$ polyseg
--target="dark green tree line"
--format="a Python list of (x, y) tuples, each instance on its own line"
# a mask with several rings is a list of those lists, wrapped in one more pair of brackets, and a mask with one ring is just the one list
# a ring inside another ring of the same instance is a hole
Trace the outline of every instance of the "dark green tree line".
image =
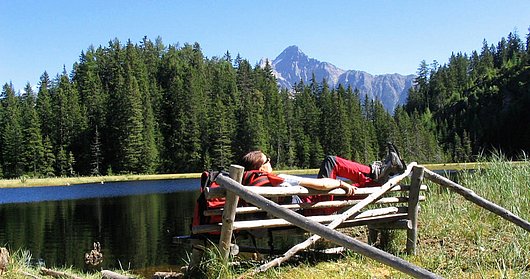
[(69, 74), (66, 70), (52, 79), (44, 72), (35, 90), (29, 84), (19, 93), (9, 84), (3, 85), (0, 110), (0, 164), (2, 177), (131, 173), (160, 173), (193, 172), (205, 169), (226, 167), (248, 151), (254, 149), (263, 149), (278, 167), (317, 167), (325, 154), (334, 154), (366, 163), (384, 157), (386, 141), (391, 141), (399, 145), (405, 159), (421, 162), (472, 161), (478, 153), (494, 148), (512, 154), (529, 149), (530, 134), (528, 114), (524, 113), (529, 104), (529, 37), (524, 43), (514, 32), (494, 46), (483, 42), (482, 50), (469, 54), (453, 53), (446, 64), (421, 62), (415, 86), (411, 89), (407, 104), (391, 113), (385, 111), (379, 100), (370, 100), (356, 89), (340, 86), (331, 89), (326, 80), (294, 84), (292, 90), (278, 90), (271, 66), (254, 66), (238, 55), (234, 60), (228, 52), (221, 57), (206, 58), (198, 44), (172, 45), (164, 46), (160, 38), (153, 42), (144, 37), (139, 43), (110, 41), (107, 46), (91, 47), (83, 51)]
[(448, 63), (441, 65), (435, 62), (430, 66), (424, 61), (420, 64), (416, 85), (410, 92), (406, 110), (412, 115), (426, 115), (433, 120), (434, 127), (428, 128), (435, 133), (450, 161), (470, 161), (475, 159), (477, 155), (487, 152), (500, 151), (512, 159), (530, 151), (530, 117), (524, 110), (530, 106), (530, 61), (529, 50), (530, 32), (524, 43), (515, 31), (494, 45), (483, 41), (481, 52), (473, 51), (470, 55), (459, 53), (450, 55)]

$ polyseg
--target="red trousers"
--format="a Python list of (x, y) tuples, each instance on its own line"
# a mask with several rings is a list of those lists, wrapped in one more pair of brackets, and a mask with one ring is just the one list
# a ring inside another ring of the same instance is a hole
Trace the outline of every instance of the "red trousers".
[[(351, 181), (351, 185), (356, 187), (375, 186), (380, 184), (376, 183), (373, 179), (369, 177), (371, 170), (370, 166), (362, 164), (336, 156), (327, 155), (322, 162), (317, 178), (331, 178), (335, 179), (339, 177), (345, 178)], [(309, 196), (302, 199), (305, 202), (314, 202), (334, 200), (333, 196)], [(338, 209), (328, 208), (326, 209), (314, 209), (305, 211), (307, 215), (320, 214), (331, 214)]]
[(342, 158), (341, 157), (328, 155), (322, 162), (319, 173), (318, 174), (318, 178), (326, 177), (336, 179), (334, 178), (341, 177), (350, 180), (352, 185), (358, 187), (371, 186), (376, 185), (372, 178), (369, 177), (371, 170), (370, 166), (365, 165), (360, 163)]

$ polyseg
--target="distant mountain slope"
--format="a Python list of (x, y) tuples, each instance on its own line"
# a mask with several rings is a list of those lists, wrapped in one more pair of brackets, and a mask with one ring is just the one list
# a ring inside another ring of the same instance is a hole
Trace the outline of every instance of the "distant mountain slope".
[[(392, 112), (397, 105), (403, 104), (407, 100), (408, 90), (412, 86), (415, 75), (409, 75), (405, 76), (397, 74), (372, 75), (366, 72), (354, 70), (343, 70), (329, 63), (310, 58), (305, 54), (296, 46), (289, 46), (279, 55), (274, 60), (269, 62), (280, 87), (291, 89), (293, 85), (301, 80), (305, 83), (309, 82), (314, 72), (317, 81), (320, 82), (325, 78), (332, 89), (341, 83), (346, 88), (349, 84), (353, 89), (357, 88), (361, 92), (361, 96), (367, 95), (372, 99), (376, 99), (380, 100), (388, 111)], [(264, 66), (266, 60), (259, 62)]]

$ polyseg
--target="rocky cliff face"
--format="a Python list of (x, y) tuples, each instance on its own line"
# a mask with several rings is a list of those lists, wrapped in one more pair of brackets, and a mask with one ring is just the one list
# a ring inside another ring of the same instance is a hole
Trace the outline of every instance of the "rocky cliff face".
[[(359, 90), (363, 99), (366, 94), (369, 98), (380, 100), (384, 106), (389, 112), (393, 112), (396, 106), (406, 103), (409, 88), (413, 85), (414, 75), (387, 74), (381, 75), (372, 75), (364, 71), (352, 70), (344, 70), (326, 62), (321, 62), (306, 55), (296, 46), (289, 46), (273, 60), (269, 62), (280, 87), (291, 89), (294, 84), (302, 81), (306, 83), (310, 82), (313, 73), (317, 82), (321, 82), (324, 78), (332, 88), (340, 84), (346, 87), (350, 86)], [(264, 65), (267, 61), (262, 59), (261, 64)]]

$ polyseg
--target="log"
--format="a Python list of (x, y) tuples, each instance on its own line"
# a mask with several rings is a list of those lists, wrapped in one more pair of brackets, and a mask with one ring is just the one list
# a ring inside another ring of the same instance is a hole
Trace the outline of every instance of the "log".
[[(284, 219), (262, 219), (264, 220), (235, 221), (233, 225), (233, 230), (244, 230), (266, 228), (273, 228), (291, 226), (293, 225)], [(367, 210), (355, 216), (353, 220), (359, 221), (367, 219), (371, 217), (382, 216), (391, 216), (397, 213), (407, 213), (407, 207), (388, 207), (376, 209)], [(221, 223), (216, 224), (195, 226), (192, 230), (194, 234), (208, 233), (215, 232), (219, 232), (221, 228)], [(335, 220), (339, 215), (319, 215), (317, 216), (305, 216), (309, 219), (321, 223), (329, 223)]]
[(368, 225), (369, 230), (379, 230), (386, 229), (384, 230), (393, 229), (409, 229), (411, 228), (411, 224), (410, 220), (404, 219), (409, 215), (407, 214), (403, 214), (402, 218), (397, 219), (393, 220), (385, 220), (385, 222), (376, 223), (372, 223)]
[(411, 179), (411, 188), (409, 192), (408, 214), (408, 218), (410, 221), (410, 227), (407, 231), (406, 252), (409, 254), (416, 254), (417, 238), (418, 217), (419, 207), (419, 198), (420, 186), (423, 180), (424, 174), (424, 168), (415, 166), (417, 167), (413, 167)]
[(103, 278), (112, 279), (132, 279), (135, 277), (131, 277), (114, 272), (107, 270), (102, 270), (101, 273)]
[(4, 247), (0, 247), (0, 276), (4, 273), (7, 268), (9, 264), (10, 258), (9, 251)]
[[(402, 219), (406, 219), (408, 215), (407, 213), (393, 213), (393, 214), (377, 216), (362, 218), (356, 218), (345, 221), (337, 227), (343, 228), (359, 226), (367, 225), (371, 225), (373, 224), (377, 226), (378, 223), (392, 223), (398, 220)], [(193, 228), (193, 233), (196, 234), (219, 232), (221, 228), (221, 224), (215, 225), (205, 225), (197, 226)], [(408, 226), (398, 226), (394, 228), (397, 228), (407, 229), (411, 227), (407, 225)], [(293, 226), (291, 223), (286, 226), (279, 226), (282, 227), (288, 227)]]
[[(313, 203), (287, 204), (279, 205), (284, 208), (293, 210), (308, 209), (326, 208), (335, 207), (344, 207), (351, 206), (357, 204), (363, 200), (346, 200), (344, 201), (325, 201)], [(382, 198), (373, 203), (378, 204), (385, 204), (400, 203), (404, 203), (408, 202), (408, 197), (388, 197), (386, 198)], [(264, 212), (265, 211), (257, 207), (251, 206), (244, 207), (238, 207), (236, 210), (236, 214), (252, 214), (260, 212)], [(204, 213), (205, 216), (213, 216), (222, 215), (223, 209), (217, 209), (205, 210)], [(419, 196), (419, 201), (425, 201), (425, 196)]]
[[(323, 195), (348, 196), (344, 189), (336, 188), (328, 191), (316, 190), (299, 186), (282, 187), (262, 186), (259, 187), (255, 186), (246, 186), (248, 190), (265, 197), (279, 197), (295, 195), (300, 195), (304, 196), (313, 195)], [(213, 188), (209, 187), (205, 189), (205, 197), (208, 199), (224, 197), (226, 196), (226, 189), (222, 187)], [(357, 188), (355, 194), (356, 196), (368, 195), (377, 191), (382, 187), (365, 187), (363, 188)], [(391, 191), (408, 191), (411, 187), (407, 185), (397, 185)], [(422, 184), (421, 190), (426, 190), (427, 186)]]
[[(328, 229), (334, 229), (342, 223), (348, 218), (359, 211), (364, 207), (378, 199), (395, 186), (410, 173), (413, 166), (416, 166), (416, 163), (411, 163), (407, 168), (403, 174), (391, 178), (374, 192), (357, 204), (340, 215), (341, 216), (326, 226)], [(320, 239), (322, 235), (316, 234), (305, 241), (295, 246), (281, 256), (261, 266), (254, 270), (254, 274), (264, 271), (271, 267), (279, 265), (290, 258), (299, 251), (305, 249)]]
[(153, 274), (153, 279), (175, 279), (184, 278), (185, 275), (183, 273), (173, 272), (155, 272), (154, 276)]
[(49, 269), (42, 267), (41, 266), (40, 272), (45, 275), (51, 276), (57, 278), (63, 278), (63, 277), (75, 279), (81, 279), (83, 278), (73, 275), (69, 274), (65, 272), (62, 272)]
[[(223, 209), (222, 222), (222, 226), (220, 238), (219, 243), (219, 248), (221, 255), (222, 259), (227, 263), (230, 252), (232, 234), (233, 230), (233, 226), (235, 219), (237, 205), (239, 200), (239, 196), (234, 193), (229, 191), (226, 196), (226, 201)], [(240, 183), (243, 177), (244, 167), (236, 165), (231, 165), (229, 172), (230, 178)]]
[(461, 195), (466, 199), (487, 210), (513, 223), (529, 232), (530, 232), (530, 223), (506, 209), (490, 201), (479, 196), (474, 191), (456, 183), (450, 180), (427, 169), (425, 169), (425, 177), (430, 180), (440, 185), (448, 188), (457, 193)]
[[(247, 190), (246, 187), (226, 176), (218, 176), (217, 181), (228, 190), (233, 192), (241, 198), (266, 210), (266, 211), (279, 218), (285, 219), (291, 223), (310, 232), (321, 236), (344, 247), (351, 249), (365, 256), (373, 259), (384, 264), (388, 265), (416, 278), (442, 278), (427, 270), (412, 264), (400, 258), (361, 242), (349, 236), (343, 234), (323, 225), (308, 219), (290, 210), (282, 208), (273, 202), (261, 196)], [(387, 187), (393, 186), (392, 179), (386, 183)], [(357, 205), (365, 205), (361, 203)]]
[(27, 272), (23, 271), (19, 271), (21, 274), (29, 278), (38, 279), (43, 279), (40, 277)]

